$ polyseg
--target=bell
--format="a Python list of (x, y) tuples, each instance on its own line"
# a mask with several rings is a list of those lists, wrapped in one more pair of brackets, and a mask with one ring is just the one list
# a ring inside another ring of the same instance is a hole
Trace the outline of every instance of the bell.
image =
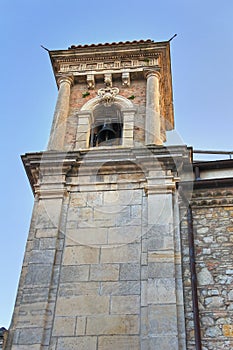
[(106, 142), (110, 140), (115, 138), (116, 137), (116, 133), (113, 128), (111, 123), (107, 123), (105, 122), (103, 126), (99, 132), (98, 131), (97, 138), (97, 143), (99, 144), (103, 142)]

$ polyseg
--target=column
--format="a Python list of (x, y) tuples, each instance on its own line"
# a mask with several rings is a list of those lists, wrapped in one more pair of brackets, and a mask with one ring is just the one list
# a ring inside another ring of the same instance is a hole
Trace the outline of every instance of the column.
[(67, 76), (62, 76), (58, 79), (59, 91), (56, 105), (54, 115), (53, 122), (50, 135), (49, 143), (47, 149), (50, 150), (63, 150), (64, 146), (64, 142), (66, 129), (66, 122), (69, 110), (70, 88), (73, 81), (73, 76)]
[(158, 71), (153, 70), (149, 70), (144, 73), (147, 79), (146, 100), (146, 110), (145, 133), (145, 145), (161, 145), (163, 144), (161, 136), (160, 110), (160, 96), (159, 85), (160, 75)]

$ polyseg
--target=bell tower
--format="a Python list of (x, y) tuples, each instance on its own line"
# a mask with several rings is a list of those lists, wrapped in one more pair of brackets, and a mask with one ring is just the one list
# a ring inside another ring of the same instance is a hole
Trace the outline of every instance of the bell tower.
[(72, 46), (66, 50), (50, 51), (49, 53), (58, 89), (58, 96), (47, 151), (24, 154), (22, 158), (35, 198), (35, 202), (14, 312), (6, 349), (96, 350), (161, 349), (186, 349), (181, 263), (177, 182), (190, 162), (190, 155), (185, 146), (164, 147), (166, 132), (174, 128), (169, 42), (155, 42), (151, 40), (105, 44)]

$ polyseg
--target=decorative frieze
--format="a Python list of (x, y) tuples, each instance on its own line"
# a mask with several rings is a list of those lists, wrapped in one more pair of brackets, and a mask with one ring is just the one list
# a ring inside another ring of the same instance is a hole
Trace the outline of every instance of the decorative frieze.
[(139, 59), (112, 60), (111, 61), (95, 62), (94, 61), (89, 63), (83, 62), (79, 62), (73, 63), (77, 60), (72, 60), (72, 64), (68, 61), (64, 62), (61, 62), (59, 67), (58, 72), (63, 73), (70, 72), (74, 73), (75, 72), (83, 72), (92, 70), (96, 71), (105, 70), (112, 70), (130, 68), (137, 68), (149, 66), (158, 66), (159, 62), (159, 61), (158, 57), (152, 58), (147, 58), (143, 57)]

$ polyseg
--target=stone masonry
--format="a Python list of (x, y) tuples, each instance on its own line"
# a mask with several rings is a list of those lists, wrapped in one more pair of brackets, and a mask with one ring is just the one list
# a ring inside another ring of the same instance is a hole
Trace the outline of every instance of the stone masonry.
[[(195, 240), (196, 264), (198, 284), (198, 289), (199, 309), (201, 326), (202, 350), (207, 350), (233, 349), (233, 321), (232, 286), (233, 280), (232, 257), (233, 238), (232, 234), (233, 230), (233, 194), (232, 187), (228, 188), (194, 190), (192, 202)], [(187, 237), (187, 222), (184, 216), (181, 226), (182, 238), (184, 291), (186, 327), (187, 331), (187, 349), (193, 349), (195, 345), (194, 338), (194, 329), (192, 309), (192, 299), (190, 283), (189, 255)]]

